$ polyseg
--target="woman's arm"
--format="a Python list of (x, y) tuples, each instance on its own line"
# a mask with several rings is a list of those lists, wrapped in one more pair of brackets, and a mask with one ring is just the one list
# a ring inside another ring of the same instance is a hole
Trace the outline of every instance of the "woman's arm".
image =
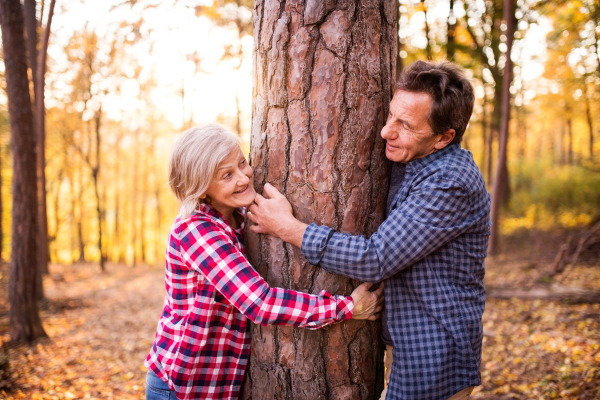
[(235, 307), (254, 322), (263, 325), (290, 325), (312, 329), (316, 329), (332, 323), (352, 318), (356, 302), (359, 306), (356, 317), (363, 319), (375, 319), (381, 308), (382, 298), (382, 289), (372, 293), (362, 287), (357, 288), (353, 296), (333, 296), (325, 291), (315, 295), (279, 288), (271, 288), (249, 263), (245, 256), (237, 249), (229, 235), (219, 227), (207, 221), (193, 220), (182, 226), (180, 232), (181, 260), (200, 273)]

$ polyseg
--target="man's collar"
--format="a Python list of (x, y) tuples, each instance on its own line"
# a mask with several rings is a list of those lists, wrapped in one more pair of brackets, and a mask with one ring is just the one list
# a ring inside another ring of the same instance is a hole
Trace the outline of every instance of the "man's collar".
[(408, 169), (414, 171), (415, 173), (426, 167), (428, 165), (443, 157), (444, 157), (448, 154), (453, 153), (460, 151), (461, 147), (460, 143), (453, 144), (449, 144), (444, 148), (440, 150), (426, 156), (422, 158), (411, 161), (407, 164)]

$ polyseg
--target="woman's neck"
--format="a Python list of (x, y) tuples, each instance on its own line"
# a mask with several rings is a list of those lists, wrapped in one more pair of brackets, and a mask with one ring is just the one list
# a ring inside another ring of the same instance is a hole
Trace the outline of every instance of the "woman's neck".
[(239, 223), (235, 217), (235, 208), (228, 207), (224, 207), (212, 206), (220, 213), (221, 213), (228, 222), (232, 228), (237, 229), (239, 228)]

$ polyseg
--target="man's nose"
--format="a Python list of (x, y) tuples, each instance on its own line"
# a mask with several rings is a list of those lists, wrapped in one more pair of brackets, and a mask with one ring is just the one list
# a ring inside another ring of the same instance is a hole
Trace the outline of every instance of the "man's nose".
[(382, 138), (388, 140), (392, 138), (393, 134), (392, 130), (388, 124), (387, 124), (382, 128), (381, 133)]

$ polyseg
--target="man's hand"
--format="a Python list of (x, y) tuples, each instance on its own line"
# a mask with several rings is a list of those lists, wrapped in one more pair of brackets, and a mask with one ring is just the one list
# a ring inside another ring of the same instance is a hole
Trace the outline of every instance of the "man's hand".
[(354, 307), (352, 319), (362, 320), (366, 319), (371, 320), (375, 320), (379, 318), (384, 303), (383, 288), (383, 283), (381, 283), (379, 288), (371, 293), (368, 289), (374, 284), (367, 283), (363, 283), (356, 288), (352, 293), (351, 296), (354, 302)]
[(268, 198), (263, 197), (259, 194), (256, 195), (255, 204), (251, 205), (247, 214), (248, 218), (256, 224), (250, 227), (253, 232), (268, 234), (280, 238), (284, 241), (289, 243), (301, 249), (303, 235), (307, 225), (294, 218), (292, 207), (285, 197), (271, 185), (265, 184), (263, 192)]

